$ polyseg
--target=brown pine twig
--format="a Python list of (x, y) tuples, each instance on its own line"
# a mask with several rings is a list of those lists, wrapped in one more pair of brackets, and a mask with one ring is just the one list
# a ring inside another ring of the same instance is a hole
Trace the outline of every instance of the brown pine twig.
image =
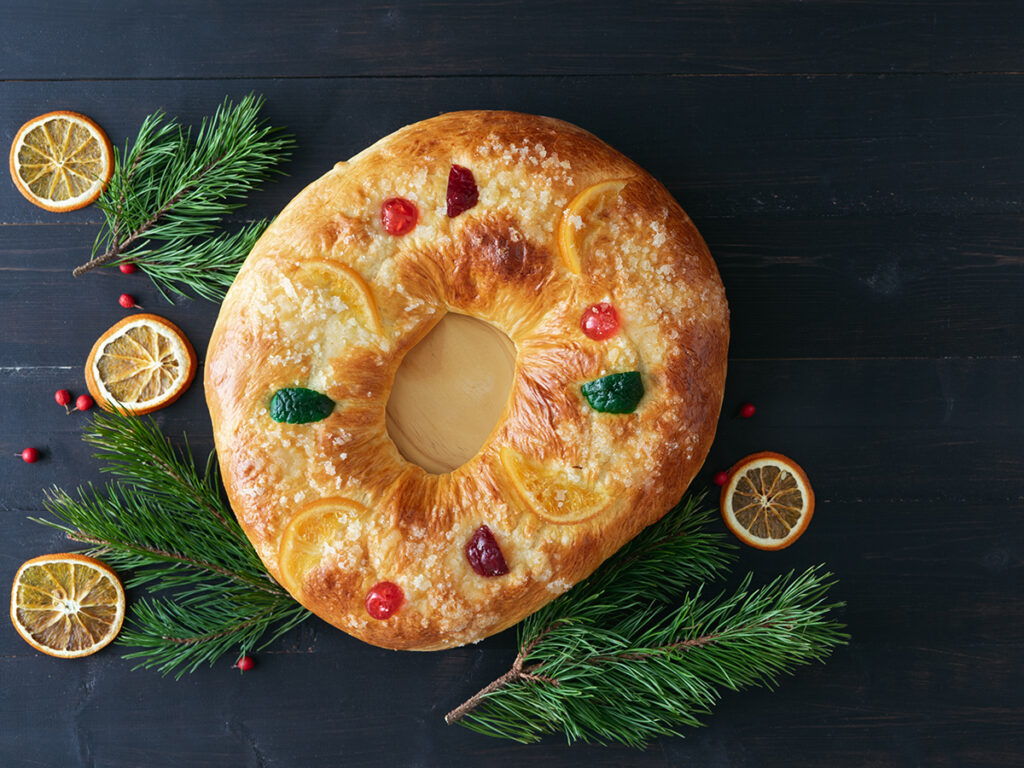
[(93, 269), (104, 265), (114, 260), (162, 219), (180, 200), (184, 196), (198, 187), (207, 173), (223, 159), (225, 155), (221, 155), (208, 163), (197, 173), (192, 182), (181, 189), (152, 215), (148, 220), (141, 225), (124, 241), (117, 242), (115, 224), (115, 240), (109, 249), (104, 253), (75, 268), (72, 273), (75, 278)]
[(556, 627), (561, 622), (556, 622), (539, 634), (517, 654), (510, 670), (484, 687), (445, 716), (445, 723), (450, 725), (458, 721), (469, 712), (476, 708), (489, 694), (519, 680), (548, 683), (557, 687), (559, 683), (556, 679), (546, 676), (533, 674), (533, 670), (537, 669), (540, 665), (534, 665), (524, 670), (523, 665), (525, 661), (541, 639)]
[[(178, 562), (202, 569), (217, 573), (230, 580), (243, 583), (254, 588), (276, 595), (280, 594), (280, 590), (243, 577), (238, 574), (209, 562), (202, 561), (173, 552), (137, 544), (132, 544), (131, 548), (167, 560)], [(67, 539), (108, 549), (114, 548), (109, 541), (88, 535), (80, 531), (66, 533)]]

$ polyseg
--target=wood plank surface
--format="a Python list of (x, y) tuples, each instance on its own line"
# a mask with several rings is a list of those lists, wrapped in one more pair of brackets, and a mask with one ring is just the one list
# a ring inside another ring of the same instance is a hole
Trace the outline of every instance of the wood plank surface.
[[(1024, 455), (1019, 451), (1024, 411), (1019, 395), (1024, 386), (1024, 362), (1019, 357), (928, 360), (733, 360), (717, 439), (700, 480), (707, 486), (713, 473), (758, 450), (776, 450), (799, 460), (813, 479), (819, 503), (936, 504), (996, 505), (1021, 503), (1020, 478), (1024, 472)], [(4, 479), (9, 509), (33, 513), (41, 510), (42, 488), (102, 480), (90, 456), (91, 450), (77, 439), (87, 418), (82, 413), (68, 417), (51, 397), (58, 387), (82, 393), (85, 349), (72, 366), (0, 368), (0, 384), (7, 400), (23, 405), (21, 414), (5, 409), (4, 429), (0, 435), (0, 455), (11, 456), (30, 444), (41, 450), (47, 460), (31, 467), (12, 463)], [(194, 386), (174, 409), (155, 415), (165, 432), (176, 440), (185, 435), (202, 458), (213, 448), (201, 387)], [(755, 420), (733, 418), (741, 402), (754, 398), (760, 406)], [(1006, 531), (978, 531), (998, 541)], [(899, 472), (881, 471), (879, 467), (899, 467)]]
[(289, 4), (259, 0), (210, 3), (200, 0), (163, 1), (102, 7), (62, 0), (41, 6), (22, 3), (0, 29), (0, 79), (271, 77), (305, 78), (460, 75), (499, 76), (530, 74), (610, 74), (940, 72), (1018, 72), (1024, 69), (1019, 41), (1020, 6), (998, 0), (831, 0), (762, 2), (758, 0), (565, 0), (545, 3), (490, 0), (397, 0), (339, 3), (323, 0)]
[[(825, 504), (803, 544), (780, 555), (746, 552), (740, 566), (764, 574), (806, 565), (808, 556), (826, 561), (842, 577), (836, 595), (850, 603), (841, 616), (855, 629), (854, 641), (826, 665), (803, 669), (775, 692), (755, 691), (726, 696), (707, 728), (694, 732), (685, 740), (663, 740), (647, 751), (562, 745), (554, 739), (537, 748), (496, 743), (441, 724), (444, 711), (503, 671), (515, 653), (511, 631), (476, 646), (438, 654), (397, 654), (363, 645), (314, 620), (259, 655), (258, 671), (241, 677), (222, 664), (179, 681), (134, 671), (108, 654), (59, 670), (13, 638), (0, 644), (0, 680), (45, 680), (46, 694), (5, 699), (0, 714), (23, 730), (0, 734), (0, 750), (11, 756), (19, 745), (32, 745), (32, 759), (15, 765), (58, 765), (70, 755), (105, 766), (174, 765), (296, 765), (296, 754), (311, 762), (332, 761), (343, 749), (346, 765), (446, 765), (453, 755), (470, 755), (498, 766), (534, 765), (667, 766), (682, 762), (724, 766), (816, 764), (799, 758), (828, 755), (830, 765), (936, 765), (1007, 766), (1007, 757), (1021, 748), (1019, 671), (1024, 652), (1020, 607), (1004, 600), (1024, 586), (1012, 556), (1024, 543), (1019, 528), (1000, 537), (1004, 518), (1024, 512), (1020, 504), (996, 508), (962, 523), (938, 522), (958, 519), (964, 504), (950, 501), (891, 505), (837, 502)], [(12, 530), (26, 546), (47, 546), (27, 521)], [(851, 547), (851, 522), (875, 537)], [(52, 711), (53, 701), (75, 702), (73, 706)], [(123, 718), (145, 737), (126, 732)], [(53, 733), (73, 735), (72, 739), (52, 740)], [(959, 542), (954, 554), (948, 545), (950, 536)], [(161, 761), (160, 754), (174, 754), (175, 761)]]
[[(243, 211), (249, 217), (271, 216), (304, 185), (388, 133), (441, 112), (470, 108), (505, 108), (548, 115), (578, 123), (635, 160), (668, 187), (696, 221), (755, 214), (783, 217), (845, 217), (869, 215), (1023, 213), (1024, 203), (1017, 186), (1024, 175), (1024, 154), (1019, 151), (1024, 128), (1024, 78), (987, 75), (863, 75), (816, 77), (713, 77), (408, 78), (316, 80), (195, 80), (52, 82), (0, 82), (0, 100), (10, 118), (0, 126), (0, 141), (8, 143), (24, 120), (48, 109), (72, 109), (90, 115), (108, 131), (113, 142), (123, 147), (146, 115), (158, 108), (194, 125), (228, 96), (238, 98), (253, 90), (268, 98), (265, 114), (272, 124), (289, 127), (299, 146), (285, 178)], [(0, 188), (0, 224), (98, 222), (98, 211), (91, 208), (57, 217), (29, 204), (9, 184)]]
[[(72, 663), (42, 657), (7, 627), (0, 635), (0, 767), (345, 766), (706, 766), (710, 768), (1021, 765), (1024, 748), (1024, 47), (1024, 6), (1012, 0), (896, 0), (581, 2), (234, 2), (76, 3), (11, 3), (0, 25), (0, 144), (9, 142), (23, 121), (48, 109), (71, 108), (93, 116), (121, 146), (157, 108), (193, 124), (226, 96), (263, 93), (267, 118), (292, 130), (299, 146), (284, 178), (265, 187), (230, 223), (270, 216), (326, 169), (402, 125), (454, 108), (506, 108), (552, 115), (581, 125), (638, 161), (664, 183), (702, 230), (724, 278), (732, 312), (729, 378), (716, 441), (693, 488), (715, 494), (712, 473), (757, 450), (779, 450), (806, 466), (819, 499), (815, 519), (799, 543), (777, 554), (743, 548), (733, 581), (750, 569), (759, 581), (822, 561), (835, 573), (852, 641), (825, 664), (800, 669), (777, 688), (726, 695), (705, 727), (678, 739), (660, 739), (645, 751), (546, 741), (523, 747), (443, 725), (444, 713), (508, 668), (516, 650), (513, 630), (471, 647), (425, 655), (373, 649), (313, 619), (260, 653), (256, 670), (241, 676), (225, 659), (179, 681), (132, 669), (116, 647)], [(0, 576), (9, 579), (27, 557), (70, 548), (56, 532), (28, 519), (43, 515), (44, 488), (106, 482), (80, 435), (88, 416), (66, 414), (51, 398), (58, 387), (85, 392), (81, 366), (98, 334), (126, 314), (115, 302), (122, 291), (183, 327), (203, 357), (218, 307), (202, 300), (166, 304), (143, 276), (101, 270), (75, 280), (69, 271), (86, 260), (101, 217), (95, 207), (60, 216), (32, 207), (7, 182), (0, 185)], [(200, 457), (213, 446), (199, 383), (155, 419), (177, 443), (185, 432)], [(43, 461), (28, 466), (14, 455), (29, 444), (42, 449)], [(758, 405), (754, 419), (733, 418), (746, 400)]]
[[(1024, 217), (1019, 215), (923, 216), (773, 217), (766, 215), (697, 221), (723, 276), (732, 313), (731, 357), (740, 359), (787, 358), (988, 357), (1020, 356), (1024, 349), (1024, 304), (1019, 299), (1024, 283)], [(143, 274), (125, 276), (112, 269), (100, 269), (74, 279), (70, 270), (88, 260), (95, 225), (44, 225), (0, 228), (0, 299), (13, 315), (24, 319), (5, 328), (5, 342), (0, 349), (0, 366), (69, 364), (89, 351), (69, 329), (80, 326), (94, 338), (124, 315), (116, 300), (121, 292), (131, 292), (143, 307), (157, 309), (198, 338), (211, 328), (217, 309), (203, 301), (185, 301), (176, 308), (166, 303)], [(39, 301), (68, 308), (68, 312), (38, 312)], [(272, 189), (282, 193), (290, 180)]]

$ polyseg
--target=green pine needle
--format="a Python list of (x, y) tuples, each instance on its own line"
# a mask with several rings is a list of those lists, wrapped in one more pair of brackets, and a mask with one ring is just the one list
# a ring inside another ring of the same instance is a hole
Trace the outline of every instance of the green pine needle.
[(216, 463), (212, 454), (203, 472), (198, 471), (187, 445), (179, 453), (163, 435), (154, 421), (121, 414), (95, 416), (83, 439), (98, 449), (97, 457), (106, 462), (103, 469), (120, 477), (100, 491), (89, 486), (72, 495), (55, 488), (48, 494), (44, 505), (59, 521), (38, 520), (62, 531), (73, 540), (87, 544), (91, 553), (128, 577), (125, 582), (129, 588), (146, 587), (151, 597), (131, 601), (127, 625), (118, 642), (138, 649), (126, 657), (141, 660), (140, 667), (154, 667), (166, 674), (176, 669), (178, 677), (233, 650), (239, 655), (266, 645), (311, 615), (271, 578), (223, 499)]
[(573, 588), (571, 592), (537, 611), (520, 625), (520, 642), (524, 647), (555, 622), (563, 620), (569, 610), (574, 620), (606, 619), (611, 616), (628, 615), (647, 608), (653, 603), (667, 605), (675, 602), (690, 586), (714, 580), (724, 575), (735, 560), (735, 547), (724, 533), (713, 533), (708, 530), (715, 513), (705, 505), (705, 494), (691, 494), (658, 522), (644, 530), (624, 546), (590, 577)]
[(733, 593), (706, 598), (703, 585), (684, 595), (686, 588), (724, 575), (731, 560), (722, 536), (706, 531), (713, 513), (703, 508), (703, 496), (692, 497), (609, 559), (594, 575), (520, 624), (519, 652), (510, 670), (450, 713), (446, 719), (487, 735), (529, 743), (551, 733), (563, 732), (569, 741), (616, 742), (639, 748), (660, 735), (681, 735), (681, 728), (699, 726), (725, 690), (774, 685), (780, 676), (800, 665), (824, 658), (848, 639), (832, 612), (843, 604), (826, 602), (833, 577), (817, 568), (781, 577), (753, 590), (749, 573)]
[[(447, 719), (488, 735), (528, 742), (559, 731), (572, 741), (618, 742), (633, 746), (701, 724), (724, 691), (771, 685), (796, 667), (826, 657), (848, 638), (833, 613), (841, 604), (826, 599), (834, 579), (819, 567), (780, 577), (755, 590), (749, 574), (732, 593), (706, 596), (704, 584), (726, 576), (735, 558), (725, 534), (710, 532), (713, 513), (697, 494), (627, 544), (588, 579), (519, 624), (519, 652), (510, 670), (450, 713)], [(150, 596), (130, 601), (128, 623), (118, 641), (134, 649), (126, 657), (139, 660), (138, 666), (183, 675), (228, 653), (242, 654), (266, 645), (311, 615), (271, 578), (226, 504), (214, 456), (199, 470), (187, 446), (176, 451), (151, 418), (99, 414), (84, 435), (115, 480), (100, 491), (89, 486), (72, 495), (58, 489), (49, 492), (45, 505), (58, 521), (39, 520), (62, 531), (125, 575), (129, 588), (146, 588)]]
[(90, 261), (74, 270), (76, 277), (97, 266), (134, 263), (146, 273), (165, 297), (187, 296), (185, 289), (212, 302), (221, 300), (249, 251), (268, 223), (264, 220), (253, 222), (234, 235), (219, 232), (224, 218), (243, 205), (245, 196), (279, 172), (276, 167), (291, 155), (294, 139), (259, 119), (263, 98), (250, 93), (237, 104), (225, 99), (211, 118), (203, 120), (193, 142), (192, 132), (161, 112), (146, 117), (134, 142), (122, 151), (114, 149), (114, 176), (96, 203), (106, 218), (94, 242)]
[(222, 301), (246, 257), (269, 223), (265, 219), (250, 223), (235, 233), (223, 233), (214, 237), (171, 242), (157, 249), (139, 255), (119, 258), (115, 263), (132, 262), (148, 275), (164, 297), (173, 302), (173, 296), (188, 297), (183, 285), (200, 297), (214, 303)]

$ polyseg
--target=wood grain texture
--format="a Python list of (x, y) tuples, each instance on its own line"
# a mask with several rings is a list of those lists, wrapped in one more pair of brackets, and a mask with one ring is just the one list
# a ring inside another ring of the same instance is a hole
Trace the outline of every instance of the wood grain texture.
[[(1007, 766), (1020, 764), (1024, 748), (1024, 156), (1024, 12), (1016, 1), (819, 0), (815, 2), (440, 2), (152, 3), (143, 9), (103, 0), (88, 6), (61, 1), (7, 8), (0, 34), (0, 142), (9, 142), (23, 120), (52, 108), (73, 108), (95, 117), (120, 146), (157, 107), (194, 123), (227, 95), (263, 92), (269, 119), (294, 131), (299, 148), (285, 178), (257, 194), (235, 220), (269, 216), (323, 171), (401, 125), (452, 109), (497, 107), (549, 114), (582, 125), (634, 159), (663, 181), (696, 221), (718, 262), (733, 310), (729, 378), (716, 443), (694, 488), (710, 488), (711, 473), (758, 449), (786, 452), (806, 466), (820, 502), (813, 523), (797, 545), (776, 554), (743, 549), (737, 571), (753, 570), (760, 582), (788, 569), (828, 562), (853, 640), (826, 664), (802, 669), (775, 690), (726, 695), (706, 727), (640, 751), (564, 744), (557, 738), (526, 748), (442, 725), (443, 713), (507, 669), (514, 654), (514, 632), (441, 654), (400, 654), (365, 646), (314, 619), (259, 654), (257, 670), (240, 676), (227, 659), (177, 682), (131, 668), (115, 646), (78, 663), (43, 658), (9, 628), (0, 631), (0, 766), (42, 766), (355, 766), (781, 766)], [(95, 337), (126, 314), (115, 302), (122, 291), (183, 327), (202, 358), (217, 309), (203, 300), (167, 305), (142, 276), (99, 271), (75, 280), (69, 270), (86, 259), (100, 216), (93, 208), (58, 217), (33, 208), (8, 184), (0, 183), (0, 574), (9, 579), (28, 556), (70, 548), (56, 533), (27, 519), (42, 514), (43, 488), (106, 481), (79, 437), (87, 416), (67, 416), (51, 397), (58, 387), (84, 392), (82, 365)], [(201, 387), (155, 417), (174, 440), (186, 432), (200, 457), (213, 445)], [(44, 451), (41, 463), (25, 465), (14, 454), (31, 443)], [(732, 418), (745, 400), (758, 406), (753, 420)]]
[[(1019, 300), (1024, 280), (1024, 217), (1016, 215), (849, 217), (776, 217), (765, 215), (696, 221), (721, 270), (732, 312), (731, 358), (747, 360), (773, 358), (1013, 357), (1024, 353), (1024, 303)], [(209, 332), (217, 309), (202, 300), (168, 305), (141, 272), (127, 277), (112, 269), (100, 269), (74, 279), (70, 270), (87, 260), (95, 225), (39, 225), (0, 228), (0, 302), (18, 321), (5, 327), (0, 366), (65, 364), (83, 342), (69, 330), (78, 327), (92, 339), (124, 315), (116, 300), (121, 292), (130, 291), (144, 308), (166, 315), (193, 336)], [(40, 298), (53, 306), (68, 307), (68, 312), (38, 312)], [(273, 190), (284, 192), (286, 181)]]
[(304, 78), (461, 75), (488, 76), (524, 75), (712, 73), (1005, 72), (1023, 69), (1019, 41), (1020, 7), (1011, 1), (916, 0), (835, 0), (760, 2), (756, 0), (598, 0), (565, 0), (555, 3), (465, 0), (399, 0), (339, 3), (323, 0), (288, 5), (262, 0), (210, 4), (202, 0), (160, 1), (139, 6), (110, 4), (113, 15), (69, 0), (61, 0), (8, 16), (0, 32), (0, 48), (8, 52), (0, 66), (3, 79), (275, 77)]
[[(868, 505), (933, 504), (996, 505), (1021, 503), (1020, 478), (1024, 472), (1024, 455), (1016, 450), (1024, 423), (1024, 411), (1019, 394), (1024, 384), (1024, 360), (979, 358), (847, 360), (733, 360), (716, 442), (694, 487), (710, 487), (711, 474), (758, 450), (776, 450), (793, 457), (807, 469), (820, 504), (857, 503)], [(51, 397), (56, 388), (85, 392), (80, 362), (69, 366), (0, 368), (0, 382), (6, 401), (19, 406), (4, 408), (4, 428), (0, 434), (0, 453), (13, 461), (5, 475), (5, 503), (22, 512), (41, 510), (42, 488), (101, 480), (88, 448), (78, 440), (86, 415), (67, 416)], [(184, 433), (201, 458), (214, 447), (200, 385), (195, 384), (174, 407), (153, 414), (166, 433), (178, 441)], [(31, 466), (14, 461), (14, 455), (28, 444), (40, 448), (46, 460)], [(758, 404), (758, 413), (750, 420), (733, 418), (740, 404), (750, 399)], [(997, 540), (1005, 531), (978, 531)], [(200, 349), (205, 337), (192, 337)], [(884, 467), (899, 467), (898, 472), (880, 470)]]
[[(1020, 136), (1024, 135), (1024, 77), (984, 75), (945, 76), (932, 74), (794, 77), (715, 77), (413, 78), (317, 80), (196, 80), (53, 82), (0, 82), (6, 118), (0, 126), (0, 141), (7, 145), (23, 121), (49, 109), (68, 108), (93, 116), (119, 147), (133, 137), (141, 120), (157, 106), (186, 123), (196, 124), (228, 95), (236, 99), (255, 89), (269, 100), (263, 113), (273, 124), (286, 126), (295, 134), (299, 147), (283, 181), (272, 185), (239, 214), (248, 217), (271, 216), (307, 183), (399, 127), (446, 111), (498, 107), (558, 117), (586, 128), (645, 168), (668, 187), (696, 222), (754, 214), (778, 217), (837, 217), (924, 214), (952, 217), (978, 213), (1022, 213), (1024, 208), (1018, 185), (1024, 173)], [(57, 217), (31, 205), (9, 185), (0, 186), (0, 224), (98, 222), (98, 211), (90, 208)]]

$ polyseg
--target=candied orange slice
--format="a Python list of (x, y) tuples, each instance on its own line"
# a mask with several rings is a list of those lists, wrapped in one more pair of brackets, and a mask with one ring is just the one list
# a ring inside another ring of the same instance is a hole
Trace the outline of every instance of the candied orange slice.
[(722, 488), (720, 502), (722, 516), (728, 528), (744, 543), (761, 550), (778, 550), (789, 546), (800, 537), (809, 523), (814, 511), (814, 494), (804, 470), (793, 460), (775, 452), (760, 452), (744, 458), (729, 471), (729, 480)]
[(294, 517), (285, 530), (281, 539), (278, 562), (283, 585), (294, 594), (299, 594), (308, 574), (320, 564), (333, 546), (342, 546), (341, 535), (351, 524), (359, 522), (368, 512), (365, 506), (348, 498), (336, 497), (318, 500), (307, 506)]
[(166, 406), (178, 399), (193, 381), (197, 366), (197, 358), (192, 345), (177, 326), (163, 318), (152, 314), (136, 314), (125, 318), (102, 334), (92, 348), (86, 364), (86, 383), (96, 402), (107, 411), (120, 408), (135, 414), (145, 414)]
[(577, 480), (570, 476), (571, 469), (561, 466), (548, 466), (505, 445), (500, 451), (500, 461), (516, 492), (527, 505), (541, 518), (554, 524), (568, 524), (581, 522), (600, 512), (609, 500), (607, 495), (586, 484), (581, 477)]
[(102, 562), (86, 556), (71, 553), (43, 555), (25, 562), (16, 573), (11, 595), (11, 618), (17, 632), (34, 648), (46, 654), (61, 658), (76, 658), (89, 655), (108, 645), (117, 635), (122, 625), (125, 611), (125, 593), (117, 574)]
[(566, 267), (575, 274), (582, 274), (582, 256), (587, 238), (595, 229), (594, 225), (600, 221), (602, 212), (616, 200), (630, 179), (612, 179), (589, 186), (578, 194), (563, 211), (558, 230), (558, 240), (561, 256)]
[(359, 273), (347, 266), (320, 259), (310, 259), (300, 263), (295, 277), (304, 287), (317, 288), (340, 297), (354, 318), (366, 329), (378, 335), (382, 335), (382, 325), (376, 302), (368, 285)]
[(84, 115), (67, 111), (55, 111), (33, 118), (19, 129), (12, 144), (9, 162), (11, 175), (15, 185), (24, 197), (34, 204), (51, 212), (65, 212), (79, 209), (95, 201), (109, 182), (114, 167), (112, 146), (107, 136), (95, 122)]

